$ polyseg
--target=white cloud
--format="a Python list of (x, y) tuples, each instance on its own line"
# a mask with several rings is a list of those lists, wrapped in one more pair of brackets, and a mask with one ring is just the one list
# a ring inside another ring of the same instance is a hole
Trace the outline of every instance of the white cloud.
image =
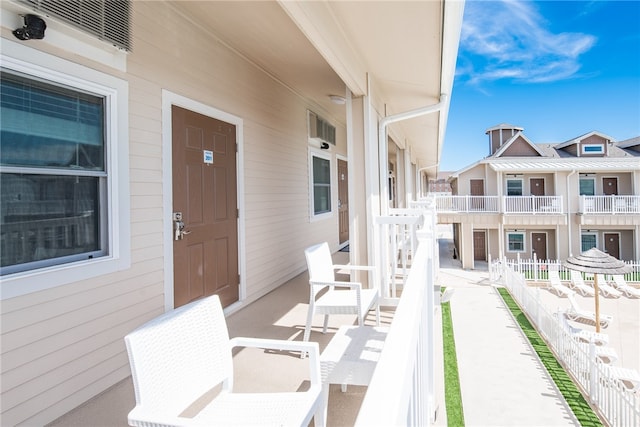
[(552, 33), (548, 28), (547, 22), (539, 13), (534, 2), (526, 1), (503, 0), (499, 1), (466, 1), (461, 39), (459, 64), (470, 82), (476, 84), (503, 79), (521, 82), (548, 82), (566, 79), (576, 75), (580, 68), (579, 57), (595, 45), (596, 39), (593, 35), (578, 33)]

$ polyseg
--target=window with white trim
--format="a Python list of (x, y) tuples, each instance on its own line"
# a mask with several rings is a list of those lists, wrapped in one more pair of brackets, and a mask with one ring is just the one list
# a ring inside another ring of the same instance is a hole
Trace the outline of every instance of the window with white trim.
[(580, 195), (591, 196), (595, 195), (595, 180), (594, 178), (586, 177), (580, 177), (579, 182), (579, 193)]
[(597, 233), (585, 232), (581, 234), (581, 252), (584, 252), (592, 248), (596, 248), (597, 246)]
[(604, 152), (604, 145), (600, 144), (582, 144), (582, 150), (581, 148), (582, 154), (603, 154)]
[(523, 194), (523, 180), (521, 179), (507, 179), (506, 183), (507, 189), (507, 196), (522, 196)]
[(311, 205), (310, 213), (312, 218), (319, 218), (330, 215), (332, 210), (331, 201), (331, 159), (330, 155), (310, 150), (310, 183)]
[(2, 298), (8, 298), (124, 269), (130, 266), (130, 252), (127, 94), (128, 86), (125, 81), (43, 53), (19, 49), (13, 50), (20, 58), (1, 55), (1, 91), (0, 204), (0, 274), (2, 278)]
[(522, 232), (507, 232), (507, 250), (510, 252), (525, 252), (525, 234)]

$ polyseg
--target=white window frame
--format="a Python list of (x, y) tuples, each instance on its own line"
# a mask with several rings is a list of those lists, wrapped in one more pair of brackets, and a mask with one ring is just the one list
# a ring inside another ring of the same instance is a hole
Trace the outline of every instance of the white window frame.
[[(507, 232), (506, 235), (507, 239), (506, 240), (506, 246), (507, 252), (518, 253), (522, 253), (526, 252), (526, 233), (523, 231), (524, 232), (516, 231), (512, 232)], [(510, 247), (510, 236), (512, 235), (521, 235), (523, 240), (522, 241), (522, 250), (512, 250)]]
[[(507, 178), (505, 182), (505, 193), (507, 196), (516, 197), (523, 196), (524, 194), (524, 182), (523, 178)], [(510, 195), (508, 194), (509, 186), (509, 181), (518, 181), (520, 182), (521, 194), (519, 195)]]
[[(323, 151), (312, 148), (310, 148), (308, 160), (309, 166), (309, 213), (311, 222), (327, 219), (333, 217), (335, 205), (334, 200), (334, 192), (335, 194), (334, 185), (335, 184), (334, 175), (336, 174), (334, 162), (331, 154)], [(329, 161), (330, 169), (329, 173), (330, 179), (329, 187), (330, 195), (330, 202), (331, 206), (329, 211), (318, 214), (315, 213), (314, 186), (313, 171), (313, 158), (316, 157)]]
[[(595, 196), (596, 194), (596, 178), (594, 177), (579, 177), (578, 188), (579, 195), (591, 196)], [(591, 180), (593, 184), (593, 194), (582, 194), (581, 191), (581, 187), (580, 182), (583, 180)]]
[(582, 239), (584, 235), (594, 236), (595, 238), (595, 248), (598, 248), (598, 233), (596, 232), (587, 232), (583, 231), (580, 235), (580, 248), (581, 252), (585, 252), (583, 250), (583, 243)]
[(106, 243), (107, 255), (100, 257), (11, 274), (2, 277), (0, 285), (0, 299), (7, 299), (119, 271), (131, 267), (130, 231), (128, 108), (128, 83), (121, 79), (10, 41), (3, 38), (3, 49), (0, 59), (3, 68), (25, 75), (89, 92), (105, 97), (105, 137), (106, 150), (105, 169), (108, 173), (106, 194), (107, 234), (104, 238)]
[[(582, 144), (581, 147), (581, 154), (593, 155), (594, 154), (604, 154), (605, 152), (604, 145), (602, 144)], [(600, 150), (596, 151), (587, 151), (587, 148), (597, 148)]]

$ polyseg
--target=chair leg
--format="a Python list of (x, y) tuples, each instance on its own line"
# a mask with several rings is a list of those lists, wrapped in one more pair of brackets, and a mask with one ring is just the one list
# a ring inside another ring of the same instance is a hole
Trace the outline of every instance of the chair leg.
[(326, 334), (327, 332), (328, 324), (329, 320), (329, 316), (327, 313), (324, 317), (323, 330), (323, 334)]
[(380, 308), (378, 304), (375, 309), (376, 317), (376, 326), (380, 326)]

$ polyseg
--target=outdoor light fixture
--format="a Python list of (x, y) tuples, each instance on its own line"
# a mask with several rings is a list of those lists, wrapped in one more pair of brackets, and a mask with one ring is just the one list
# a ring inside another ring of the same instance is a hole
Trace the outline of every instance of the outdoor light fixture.
[(329, 144), (325, 142), (322, 142), (320, 148), (323, 149), (329, 149)]
[(343, 105), (346, 103), (346, 99), (342, 96), (336, 95), (329, 95), (330, 100), (335, 104), (339, 105)]
[(32, 14), (24, 15), (24, 26), (13, 31), (14, 36), (20, 40), (43, 39), (45, 34), (46, 24), (44, 20), (38, 16)]

